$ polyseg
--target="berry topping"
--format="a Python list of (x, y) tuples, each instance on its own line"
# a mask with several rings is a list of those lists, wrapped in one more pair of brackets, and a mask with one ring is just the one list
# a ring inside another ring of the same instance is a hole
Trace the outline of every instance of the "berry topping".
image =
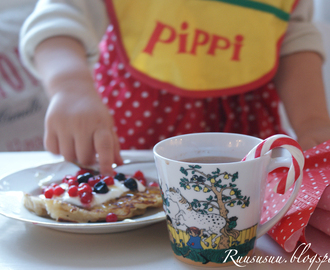
[(53, 197), (54, 193), (54, 189), (51, 187), (47, 188), (44, 192), (44, 194), (45, 198), (50, 199)]
[(156, 182), (150, 182), (149, 185), (151, 187), (159, 187), (159, 184)]
[(54, 187), (54, 194), (55, 196), (59, 196), (65, 192), (65, 191), (61, 186), (58, 186)]
[(78, 187), (74, 185), (72, 186), (70, 186), (68, 190), (68, 193), (70, 197), (74, 197), (78, 196)]
[(138, 187), (135, 179), (133, 178), (129, 178), (125, 180), (124, 183), (125, 187), (126, 187), (132, 191), (136, 191)]
[(103, 181), (109, 186), (114, 185), (114, 178), (110, 176), (106, 176), (102, 178), (102, 182)]
[(139, 170), (135, 172), (133, 176), (135, 178), (139, 180), (144, 179), (144, 174)]
[(80, 195), (85, 192), (89, 193), (93, 193), (91, 192), (93, 191), (91, 186), (86, 183), (81, 183), (80, 185), (79, 183), (78, 190), (78, 194)]
[(103, 194), (108, 192), (109, 190), (109, 189), (106, 183), (103, 180), (99, 181), (99, 182), (95, 184), (93, 191), (96, 193)]
[(93, 197), (92, 193), (86, 192), (85, 192), (80, 195), (80, 199), (81, 203), (85, 204), (89, 204), (92, 201)]
[(76, 174), (76, 176), (82, 175), (86, 173), (92, 173), (93, 171), (89, 169), (81, 168)]
[(125, 174), (121, 173), (117, 173), (114, 178), (120, 181), (122, 181), (126, 180), (126, 178)]
[(89, 172), (82, 174), (77, 176), (77, 180), (79, 184), (82, 183), (87, 183), (90, 177), (91, 178), (94, 176)]
[(118, 219), (117, 215), (113, 213), (108, 213), (110, 214), (107, 214), (106, 218), (106, 222), (116, 222)]
[(69, 180), (67, 181), (69, 182), (67, 182), (69, 186), (78, 186), (79, 185), (78, 181), (71, 179)]
[(100, 181), (100, 177), (96, 176), (95, 176), (91, 178), (89, 178), (88, 183), (91, 187), (94, 187), (96, 183), (98, 183)]

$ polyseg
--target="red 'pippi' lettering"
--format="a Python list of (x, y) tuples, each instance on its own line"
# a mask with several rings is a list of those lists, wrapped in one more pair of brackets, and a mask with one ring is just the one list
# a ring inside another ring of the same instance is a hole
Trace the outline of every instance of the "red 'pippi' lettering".
[(194, 29), (194, 31), (190, 51), (187, 47), (190, 34), (187, 31), (190, 25), (186, 22), (182, 22), (181, 27), (182, 32), (178, 34), (175, 28), (167, 24), (157, 21), (156, 26), (143, 52), (153, 55), (154, 50), (158, 42), (159, 43), (163, 43), (165, 46), (178, 40), (178, 47), (177, 54), (186, 54), (197, 55), (198, 48), (206, 47), (205, 53), (211, 56), (215, 56), (217, 50), (228, 50), (232, 48), (233, 52), (230, 60), (235, 61), (240, 61), (240, 53), (243, 46), (243, 42), (244, 38), (242, 35), (235, 35), (235, 41), (233, 42), (228, 38), (220, 35), (212, 34), (200, 29)]
[(196, 50), (198, 46), (202, 46), (207, 44), (209, 40), (209, 34), (207, 32), (197, 29), (195, 29), (195, 33), (194, 38), (192, 45), (192, 47), (190, 53), (196, 55)]
[[(157, 42), (166, 43), (170, 43), (174, 41), (176, 37), (176, 32), (174, 28), (168, 25), (166, 25), (158, 21), (157, 20), (156, 26), (147, 45), (143, 51), (151, 55), (152, 55), (153, 50)], [(166, 39), (162, 40), (161, 37), (162, 34), (164, 30), (169, 30), (169, 37)]]

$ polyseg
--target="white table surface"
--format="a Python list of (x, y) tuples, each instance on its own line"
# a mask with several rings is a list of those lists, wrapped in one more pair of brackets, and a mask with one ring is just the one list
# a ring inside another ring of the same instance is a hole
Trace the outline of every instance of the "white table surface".
[[(126, 232), (107, 234), (77, 234), (58, 231), (52, 229), (29, 224), (0, 215), (0, 270), (42, 270), (91, 269), (95, 270), (102, 269), (129, 269), (140, 270), (183, 269), (204, 269), (204, 267), (193, 267), (177, 260), (172, 254), (167, 232), (165, 221), (160, 222), (146, 227)], [(61, 161), (61, 157), (53, 155), (47, 152), (1, 152), (0, 157), (0, 179), (4, 176), (19, 170), (49, 163)], [(266, 234), (257, 240), (255, 255), (264, 257), (269, 256), (280, 256), (288, 262), (281, 264), (248, 264), (244, 269), (309, 269), (309, 263), (291, 263), (290, 259), (292, 255), (287, 253)], [(223, 268), (226, 269), (241, 269), (237, 265)], [(329, 269), (329, 264), (324, 264), (318, 269)], [(135, 151), (131, 154), (140, 154), (144, 152)], [(310, 269), (316, 269), (317, 265), (313, 265)]]

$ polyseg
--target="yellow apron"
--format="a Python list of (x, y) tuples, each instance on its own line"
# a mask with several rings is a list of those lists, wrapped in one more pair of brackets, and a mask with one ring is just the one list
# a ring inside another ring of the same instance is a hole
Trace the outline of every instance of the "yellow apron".
[(275, 74), (278, 64), (280, 46), (287, 28), (290, 14), (299, 0), (110, 0), (106, 2), (115, 31), (119, 48), (118, 52), (127, 69), (132, 75), (154, 87), (167, 90), (171, 93), (194, 97), (203, 97), (239, 94), (259, 87), (268, 82)]

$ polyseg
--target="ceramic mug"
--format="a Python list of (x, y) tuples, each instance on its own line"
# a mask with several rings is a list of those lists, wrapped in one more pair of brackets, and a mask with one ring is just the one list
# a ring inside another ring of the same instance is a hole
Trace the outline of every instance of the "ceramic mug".
[[(302, 179), (301, 175), (294, 183), (294, 187), (291, 196), (283, 208), (273, 217), (264, 224), (260, 224), (261, 212), (264, 199), (268, 173), (277, 168), (291, 165), (291, 156), (289, 151), (278, 148), (268, 152), (258, 158), (242, 161), (249, 151), (263, 141), (258, 138), (244, 135), (227, 133), (198, 133), (178, 136), (163, 140), (154, 146), (153, 150), (163, 199), (163, 205), (167, 220), (167, 225), (172, 248), (175, 255), (179, 260), (192, 264), (214, 267), (232, 264), (238, 257), (252, 256), (256, 239), (264, 234), (280, 220), (292, 204), (297, 195)], [(292, 180), (293, 175), (288, 175), (288, 181)]]

